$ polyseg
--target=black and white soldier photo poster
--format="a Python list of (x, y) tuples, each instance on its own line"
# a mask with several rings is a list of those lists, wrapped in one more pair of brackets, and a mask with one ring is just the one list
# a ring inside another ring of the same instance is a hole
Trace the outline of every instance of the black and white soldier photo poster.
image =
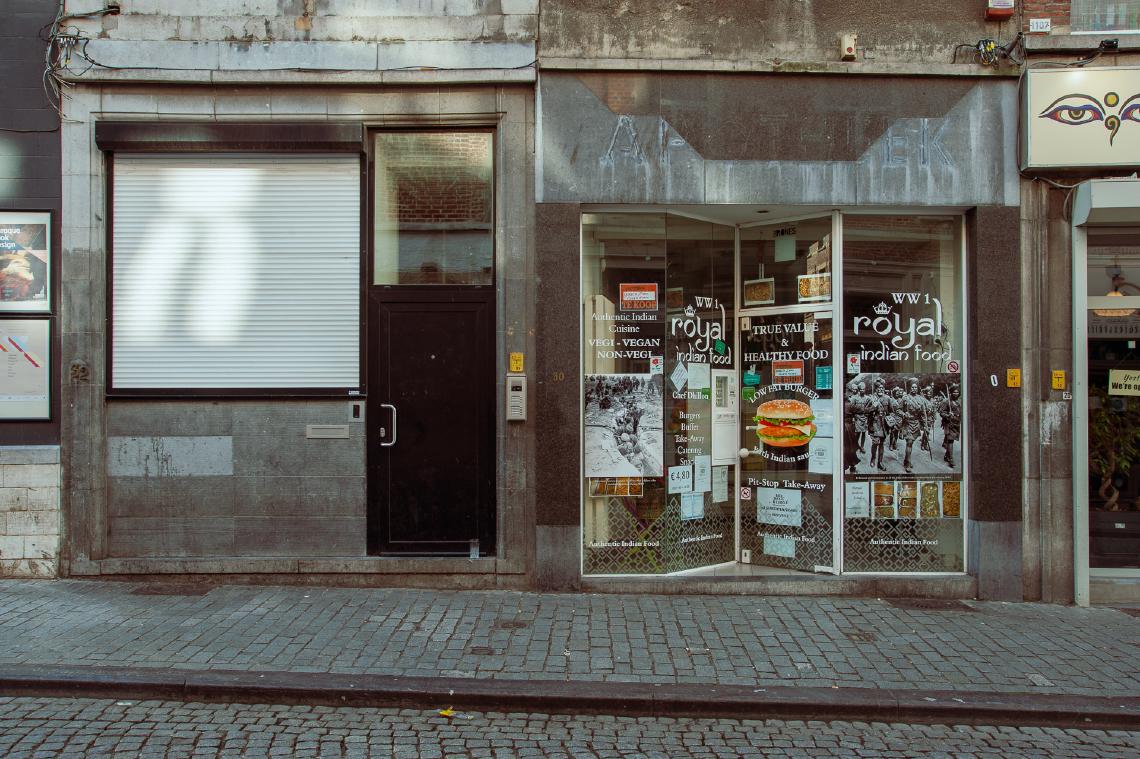
[(585, 473), (587, 477), (659, 477), (663, 475), (663, 378), (661, 374), (587, 374), (584, 379), (585, 437)]

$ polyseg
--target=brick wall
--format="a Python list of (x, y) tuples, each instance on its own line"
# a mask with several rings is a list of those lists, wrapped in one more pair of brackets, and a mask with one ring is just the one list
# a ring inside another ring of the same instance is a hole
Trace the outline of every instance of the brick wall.
[(59, 448), (55, 446), (28, 446), (24, 447), (0, 447), (0, 577), (52, 577), (58, 573), (60, 496), (60, 463)]
[(397, 199), (398, 218), (401, 223), (434, 223), (467, 222), (491, 223), (491, 145), (487, 133), (409, 133), (385, 135), (383, 139), (387, 162)]
[(1028, 31), (1030, 19), (1051, 19), (1053, 27), (1070, 27), (1070, 0), (1021, 0), (1023, 31)]

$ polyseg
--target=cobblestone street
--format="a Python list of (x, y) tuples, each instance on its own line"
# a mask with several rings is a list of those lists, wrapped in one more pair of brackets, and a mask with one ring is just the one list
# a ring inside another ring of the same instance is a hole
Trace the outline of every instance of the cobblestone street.
[(232, 757), (238, 759), (265, 757), (396, 757), (414, 759), (441, 757), (652, 757), (656, 758), (777, 756), (784, 757), (1088, 757), (1092, 759), (1132, 759), (1140, 754), (1140, 733), (1075, 729), (754, 720), (643, 718), (461, 712), (447, 719), (435, 711), (353, 708), (26, 698), (1, 698), (0, 703), (0, 752), (8, 759), (63, 757)]
[(236, 586), (178, 586), (96, 581), (0, 582), (0, 664), (56, 664), (195, 670), (231, 670), (642, 683), (883, 688), (938, 688), (967, 691), (1057, 693), (1097, 696), (1140, 694), (1140, 620), (1116, 609), (967, 601), (914, 609), (879, 599), (771, 597), (549, 594), (490, 591), (453, 592), (422, 590)]

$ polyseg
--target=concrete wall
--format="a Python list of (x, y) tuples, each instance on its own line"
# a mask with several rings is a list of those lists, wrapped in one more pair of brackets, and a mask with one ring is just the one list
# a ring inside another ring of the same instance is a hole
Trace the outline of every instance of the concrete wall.
[(1028, 295), (1022, 307), (1023, 352), (1022, 431), (1025, 441), (1025, 497), (1022, 541), (1025, 547), (1023, 588), (1026, 599), (1068, 604), (1074, 600), (1074, 558), (1072, 404), (1051, 388), (1051, 370), (1063, 370), (1072, 377), (1072, 243), (1066, 191), (1026, 179), (1023, 183), (1021, 266), (1022, 287)]
[[(439, 70), (508, 69), (528, 66), (534, 61), (538, 1), (534, 0), (253, 0), (237, 4), (224, 0), (137, 0), (123, 3), (121, 14), (70, 21), (90, 41), (84, 48), (89, 58), (103, 67), (89, 74), (101, 78), (137, 79), (144, 74), (172, 81), (217, 81), (213, 74), (234, 75), (243, 72), (276, 72), (282, 79), (301, 72), (338, 72), (359, 76), (368, 74), (378, 81), (382, 72), (391, 72), (395, 80), (401, 72), (423, 67)], [(101, 0), (71, 0), (67, 5), (72, 14), (103, 7)], [(89, 62), (78, 60), (72, 70), (83, 71)]]
[(495, 123), (495, 236), (498, 323), (496, 350), (500, 418), (507, 356), (512, 350), (535, 356), (533, 272), (533, 100), (529, 88), (509, 86), (436, 87), (380, 87), (170, 86), (140, 83), (76, 86), (64, 126), (63, 295), (64, 363), (85, 369), (70, 373), (63, 388), (65, 493), (68, 532), (66, 573), (77, 574), (193, 572), (381, 574), (398, 582), (461, 586), (520, 586), (533, 564), (533, 426), (500, 422), (498, 437), (498, 556), (480, 560), (380, 559), (364, 557), (365, 474), (364, 437), (367, 424), (351, 424), (349, 440), (305, 440), (304, 425), (349, 423), (350, 400), (108, 400), (106, 382), (107, 175), (104, 157), (93, 141), (98, 120), (355, 121), (406, 126), (434, 126), (475, 121)]
[(660, 61), (672, 65), (687, 61), (705, 68), (752, 68), (798, 70), (807, 65), (840, 61), (839, 35), (852, 32), (858, 35), (857, 63), (880, 65), (914, 62), (926, 67), (951, 62), (956, 44), (972, 44), (981, 38), (1011, 39), (1016, 32), (1015, 22), (985, 23), (983, 2), (955, 3), (921, 0), (904, 4), (845, 0), (776, 0), (760, 3), (719, 0), (708, 2), (679, 2), (675, 0), (547, 0), (542, 5), (540, 36), (544, 63), (591, 59), (610, 59), (623, 65), (638, 61)]
[(541, 78), (540, 202), (635, 203), (639, 202), (815, 204), (1017, 205), (1018, 199), (1016, 156), (1017, 95), (1015, 81), (957, 77), (917, 79), (859, 78), (845, 76), (547, 73)]
[(107, 480), (108, 484), (107, 557), (364, 556), (366, 530), (364, 423), (349, 424), (350, 439), (305, 439), (307, 424), (346, 424), (351, 418), (350, 401), (316, 401), (110, 402), (107, 407)]

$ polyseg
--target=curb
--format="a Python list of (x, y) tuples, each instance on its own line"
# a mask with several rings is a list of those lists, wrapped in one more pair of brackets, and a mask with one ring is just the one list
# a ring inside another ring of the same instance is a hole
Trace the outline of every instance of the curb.
[(1140, 697), (923, 690), (913, 689), (789, 687), (759, 688), (735, 685), (618, 683), (612, 682), (412, 677), (268, 671), (191, 670), (53, 665), (11, 665), (0, 667), (0, 695), (208, 702), (303, 704), (336, 706), (426, 708), (454, 707), (460, 710), (588, 714), (663, 717), (763, 719), (1044, 726), (1140, 730)]

